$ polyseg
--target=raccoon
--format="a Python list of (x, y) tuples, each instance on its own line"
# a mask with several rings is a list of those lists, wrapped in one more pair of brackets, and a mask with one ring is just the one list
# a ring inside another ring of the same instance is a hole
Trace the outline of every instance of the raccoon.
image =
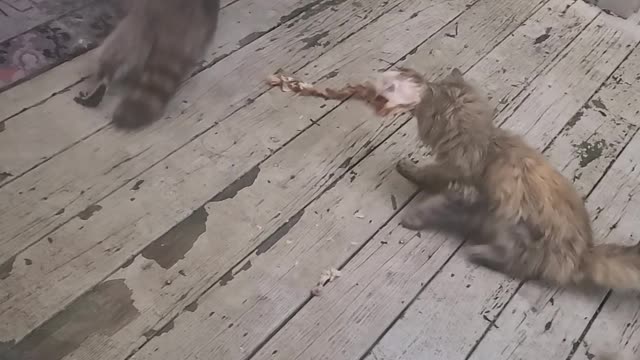
[(94, 89), (88, 94), (81, 93), (75, 100), (82, 105), (89, 107), (95, 107), (99, 105), (106, 91), (113, 84), (121, 84), (124, 90), (112, 118), (115, 127), (125, 129), (134, 129), (143, 127), (157, 120), (164, 114), (166, 106), (177, 90), (182, 80), (201, 58), (216, 32), (220, 7), (220, 0), (132, 0), (127, 6), (127, 14), (96, 51), (98, 57), (93, 76)]

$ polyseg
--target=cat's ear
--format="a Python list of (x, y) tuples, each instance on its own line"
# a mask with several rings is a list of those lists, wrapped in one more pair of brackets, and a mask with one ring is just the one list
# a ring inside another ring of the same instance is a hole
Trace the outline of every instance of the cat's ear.
[(446, 78), (446, 80), (455, 82), (459, 82), (464, 81), (463, 75), (461, 71), (456, 67), (457, 68), (453, 68), (450, 73)]

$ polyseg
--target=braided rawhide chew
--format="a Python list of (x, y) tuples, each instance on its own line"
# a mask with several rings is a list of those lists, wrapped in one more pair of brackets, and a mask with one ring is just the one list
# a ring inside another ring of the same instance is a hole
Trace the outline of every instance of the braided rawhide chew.
[(387, 106), (389, 101), (386, 97), (380, 95), (379, 87), (369, 82), (354, 85), (348, 84), (342, 88), (336, 89), (329, 88), (321, 89), (300, 80), (281, 74), (274, 74), (269, 77), (268, 81), (271, 86), (278, 86), (282, 91), (295, 93), (304, 96), (313, 96), (322, 98), (326, 100), (345, 100), (351, 97), (358, 100), (362, 100), (372, 106), (378, 116), (385, 116), (400, 109), (395, 106), (391, 107)]

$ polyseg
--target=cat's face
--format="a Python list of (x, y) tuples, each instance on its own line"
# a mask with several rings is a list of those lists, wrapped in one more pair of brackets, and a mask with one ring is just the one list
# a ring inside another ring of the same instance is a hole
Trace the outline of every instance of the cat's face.
[(455, 67), (447, 76), (436, 82), (425, 83), (425, 87), (422, 92), (420, 101), (415, 107), (414, 113), (421, 136), (426, 136), (433, 128), (433, 122), (438, 114), (437, 118), (441, 121), (448, 122), (447, 114), (452, 114), (451, 108), (456, 106), (458, 98), (467, 91), (468, 84), (466, 83), (460, 70)]

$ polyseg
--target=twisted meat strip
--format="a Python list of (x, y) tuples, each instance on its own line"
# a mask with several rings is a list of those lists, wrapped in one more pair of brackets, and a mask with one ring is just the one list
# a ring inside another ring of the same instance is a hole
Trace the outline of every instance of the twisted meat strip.
[(375, 85), (369, 82), (354, 85), (348, 84), (342, 88), (336, 89), (327, 88), (323, 89), (317, 88), (310, 84), (294, 78), (280, 74), (274, 74), (269, 77), (269, 84), (273, 86), (279, 86), (284, 91), (289, 91), (294, 92), (303, 96), (311, 96), (320, 97), (326, 100), (344, 100), (351, 97), (364, 101), (371, 105), (374, 109), (377, 115), (384, 116), (388, 115), (397, 108), (387, 108), (388, 99), (381, 95)]

